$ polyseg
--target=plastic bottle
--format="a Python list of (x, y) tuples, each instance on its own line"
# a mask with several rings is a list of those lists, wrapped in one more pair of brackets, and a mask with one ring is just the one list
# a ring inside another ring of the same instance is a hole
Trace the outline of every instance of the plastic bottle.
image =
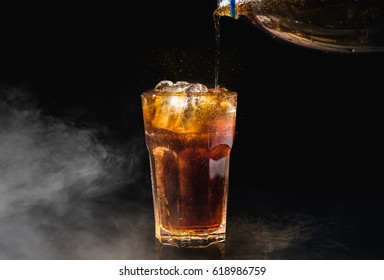
[(272, 36), (301, 46), (329, 52), (384, 52), (384, 0), (378, 0), (218, 0), (214, 15), (218, 17), (223, 16), (229, 16), (236, 19), (243, 18), (247, 20), (258, 28), (264, 30)]

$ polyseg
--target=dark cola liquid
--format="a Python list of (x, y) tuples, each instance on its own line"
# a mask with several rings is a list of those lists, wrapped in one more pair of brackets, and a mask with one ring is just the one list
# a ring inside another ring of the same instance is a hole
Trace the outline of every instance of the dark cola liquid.
[(177, 133), (162, 129), (156, 129), (153, 134), (147, 136), (147, 141), (150, 153), (155, 209), (159, 227), (172, 233), (191, 234), (202, 232), (208, 233), (216, 230), (226, 222), (226, 216), (229, 166), (229, 158), (233, 140), (233, 130), (230, 126), (228, 131), (223, 131), (219, 133), (191, 134)]

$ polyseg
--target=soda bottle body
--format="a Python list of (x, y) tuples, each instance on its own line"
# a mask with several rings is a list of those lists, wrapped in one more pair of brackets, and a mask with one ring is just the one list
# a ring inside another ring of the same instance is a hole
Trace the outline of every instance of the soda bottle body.
[(243, 17), (258, 28), (268, 33), (272, 36), (291, 43), (305, 47), (324, 51), (337, 52), (384, 52), (384, 6), (382, 0), (328, 0), (322, 1), (316, 0), (218, 0), (218, 7), (214, 13), (216, 17), (225, 16), (230, 16), (237, 19)]

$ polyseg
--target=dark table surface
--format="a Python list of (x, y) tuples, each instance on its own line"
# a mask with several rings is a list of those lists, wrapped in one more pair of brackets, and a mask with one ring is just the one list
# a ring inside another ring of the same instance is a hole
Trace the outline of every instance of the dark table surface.
[[(259, 210), (253, 213), (231, 214), (231, 207), (229, 212), (226, 242), (201, 249), (191, 249), (160, 246), (154, 237), (154, 221), (150, 205), (137, 202), (131, 199), (98, 197), (93, 197), (89, 188), (85, 193), (75, 193), (73, 198), (66, 192), (53, 199), (39, 200), (27, 208), (20, 205), (18, 211), (1, 219), (0, 236), (0, 259), (44, 259), (76, 259), (115, 259), (139, 260), (164, 259), (241, 259), (250, 260), (254, 259), (281, 260), (383, 260), (383, 239), (384, 227), (381, 204), (362, 201), (347, 202), (335, 201), (334, 203), (324, 202), (317, 208), (306, 205), (304, 209), (287, 210), (278, 201), (254, 202), (259, 204)], [(301, 203), (296, 201), (295, 206)]]
[(226, 243), (199, 250), (178, 249), (158, 246), (154, 237), (154, 224), (148, 158), (145, 144), (139, 95), (161, 80), (186, 80), (214, 86), (216, 59), (215, 31), (212, 16), (216, 2), (195, 1), (193, 6), (177, 3), (132, 4), (131, 8), (109, 5), (47, 7), (29, 6), (4, 8), (1, 19), (0, 70), (0, 259), (384, 259), (384, 200), (381, 195), (382, 123), (383, 53), (341, 54), (318, 52), (278, 41), (243, 21), (226, 18), (221, 20), (219, 84), (239, 93), (236, 140), (231, 154), (231, 165), (227, 236)]

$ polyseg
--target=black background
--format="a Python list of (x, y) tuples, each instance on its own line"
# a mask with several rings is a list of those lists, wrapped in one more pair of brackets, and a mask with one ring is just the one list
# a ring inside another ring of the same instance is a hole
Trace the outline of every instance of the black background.
[[(383, 75), (382, 68), (384, 57), (382, 53), (327, 53), (292, 45), (278, 40), (242, 20), (223, 18), (219, 21), (221, 27), (219, 84), (238, 93), (237, 133), (231, 156), (231, 176), (229, 200), (230, 215), (269, 213), (281, 210), (317, 211), (331, 215), (333, 211), (382, 211), (381, 148)], [(35, 4), (2, 8), (0, 24), (0, 84), (3, 88), (20, 87), (32, 93), (44, 113), (61, 118), (72, 118), (78, 126), (104, 125), (108, 131), (102, 135), (103, 141), (116, 141), (122, 145), (132, 137), (140, 137), (142, 150), (145, 145), (142, 123), (140, 93), (152, 88), (161, 80), (185, 80), (214, 86), (216, 49), (213, 14), (217, 1), (139, 1), (119, 3), (61, 4), (53, 3), (41, 5)], [(139, 183), (147, 189), (145, 201), (150, 203), (150, 186), (147, 154), (142, 152), (142, 170), (147, 174)]]

